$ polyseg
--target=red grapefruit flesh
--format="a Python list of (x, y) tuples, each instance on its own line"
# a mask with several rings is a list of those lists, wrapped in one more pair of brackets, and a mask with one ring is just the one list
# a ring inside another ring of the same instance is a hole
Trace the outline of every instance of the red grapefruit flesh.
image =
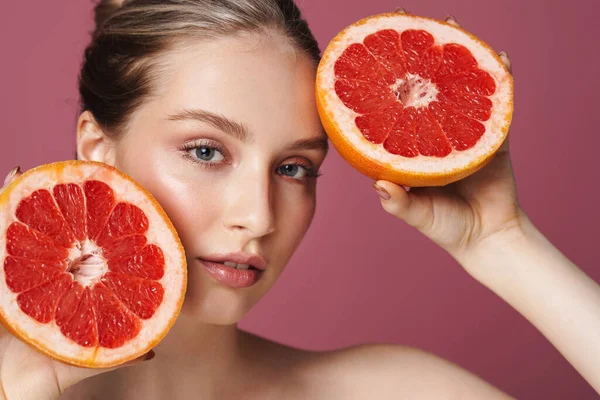
[(186, 263), (183, 248), (171, 223), (160, 206), (148, 192), (130, 178), (105, 164), (79, 161), (70, 161), (45, 165), (26, 172), (0, 193), (0, 261), (3, 267), (0, 273), (0, 321), (19, 338), (51, 357), (73, 365), (92, 367), (107, 367), (120, 364), (145, 354), (165, 336), (179, 313), (184, 297), (187, 279)]

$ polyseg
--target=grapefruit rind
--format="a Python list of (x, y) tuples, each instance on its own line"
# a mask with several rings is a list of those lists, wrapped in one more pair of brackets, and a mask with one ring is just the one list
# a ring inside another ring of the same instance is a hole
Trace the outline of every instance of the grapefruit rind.
[[(17, 293), (13, 293), (7, 286), (4, 268), (0, 268), (0, 322), (14, 335), (50, 357), (72, 365), (93, 368), (105, 368), (121, 364), (139, 357), (148, 352), (166, 336), (180, 312), (185, 294), (187, 282), (187, 271), (186, 260), (182, 244), (174, 227), (162, 208), (149, 192), (126, 175), (115, 168), (104, 163), (85, 161), (65, 161), (40, 166), (26, 172), (11, 183), (0, 195), (0, 232), (6, 232), (9, 225), (16, 220), (15, 211), (20, 201), (39, 188), (51, 190), (57, 183), (81, 183), (86, 180), (97, 180), (107, 183), (113, 190), (117, 201), (129, 202), (139, 207), (147, 215), (150, 225), (146, 236), (149, 244), (155, 243), (163, 250), (165, 261), (165, 274), (158, 282), (166, 289), (163, 301), (151, 318), (146, 320), (141, 320), (142, 328), (137, 336), (122, 346), (114, 349), (102, 347), (83, 347), (64, 336), (54, 320), (44, 325), (23, 313), (16, 301)], [(0, 261), (3, 262), (6, 256), (6, 234), (0, 235)]]
[[(429, 186), (443, 186), (469, 176), (487, 164), (498, 150), (506, 138), (512, 120), (514, 84), (512, 76), (496, 52), (475, 36), (463, 29), (450, 24), (430, 18), (397, 13), (386, 13), (368, 17), (358, 21), (339, 32), (326, 48), (317, 70), (316, 93), (318, 111), (325, 130), (340, 155), (355, 169), (375, 180), (385, 180), (410, 187)], [(344, 50), (353, 43), (361, 43), (365, 37), (382, 29), (394, 29), (401, 32), (407, 29), (424, 29), (434, 36), (436, 45), (451, 43), (461, 44), (469, 49), (477, 61), (480, 68), (488, 72), (495, 80), (497, 87), (496, 92), (488, 98), (492, 101), (492, 117), (487, 121), (481, 123), (486, 127), (486, 132), (473, 148), (466, 151), (454, 151), (444, 158), (430, 157), (421, 155), (411, 158), (404, 157), (388, 153), (382, 145), (370, 143), (355, 124), (355, 118), (360, 115), (344, 105), (337, 95), (334, 87), (335, 83), (334, 65)]]

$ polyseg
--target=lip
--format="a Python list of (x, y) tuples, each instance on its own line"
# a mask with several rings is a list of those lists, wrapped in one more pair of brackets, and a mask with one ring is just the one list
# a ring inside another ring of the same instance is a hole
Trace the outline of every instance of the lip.
[[(226, 266), (220, 262), (215, 262), (202, 259), (197, 259), (204, 268), (207, 273), (221, 285), (236, 289), (241, 288), (247, 288), (253, 286), (261, 278), (264, 273), (264, 270), (252, 269), (242, 270)], [(230, 259), (225, 259), (230, 261), (234, 261)]]
[(267, 265), (266, 261), (263, 257), (259, 255), (240, 252), (235, 253), (223, 254), (213, 254), (209, 256), (201, 258), (202, 261), (217, 263), (223, 263), (227, 261), (235, 262), (237, 264), (248, 264), (253, 267), (260, 271), (264, 271)]

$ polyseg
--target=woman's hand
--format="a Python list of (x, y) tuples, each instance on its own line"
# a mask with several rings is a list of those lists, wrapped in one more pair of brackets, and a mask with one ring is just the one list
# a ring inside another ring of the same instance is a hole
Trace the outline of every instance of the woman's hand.
[[(375, 188), (380, 194), (383, 207), (387, 212), (400, 218), (426, 235), (456, 258), (460, 257), (488, 238), (498, 233), (520, 229), (523, 214), (518, 204), (515, 184), (507, 139), (489, 164), (471, 176), (449, 185), (442, 187), (412, 188), (408, 190), (393, 183), (380, 180), (375, 183)], [(510, 71), (511, 64), (506, 54), (501, 51), (500, 56)], [(458, 25), (452, 16), (445, 21)]]
[[(27, 400), (46, 400), (57, 399), (64, 390), (86, 378), (123, 367), (135, 365), (152, 358), (155, 353), (151, 352), (135, 360), (117, 367), (105, 369), (92, 369), (75, 367), (59, 362), (44, 355), (15, 337), (0, 325), (0, 400), (10, 400), (14, 399)], [(21, 174), (17, 166), (5, 179), (2, 189)]]

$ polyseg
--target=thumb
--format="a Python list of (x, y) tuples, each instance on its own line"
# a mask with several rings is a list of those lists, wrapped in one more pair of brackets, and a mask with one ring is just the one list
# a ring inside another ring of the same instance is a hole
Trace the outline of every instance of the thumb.
[(59, 382), (61, 393), (70, 387), (85, 379), (108, 372), (127, 367), (136, 366), (151, 360), (155, 357), (155, 352), (151, 349), (149, 352), (133, 360), (117, 366), (108, 368), (90, 368), (76, 367), (56, 361), (55, 366), (57, 377), (60, 377)]
[(433, 208), (431, 199), (424, 195), (408, 188), (386, 181), (381, 180), (374, 183), (374, 187), (380, 196), (382, 206), (386, 212), (399, 218), (420, 231), (424, 233), (433, 225)]

